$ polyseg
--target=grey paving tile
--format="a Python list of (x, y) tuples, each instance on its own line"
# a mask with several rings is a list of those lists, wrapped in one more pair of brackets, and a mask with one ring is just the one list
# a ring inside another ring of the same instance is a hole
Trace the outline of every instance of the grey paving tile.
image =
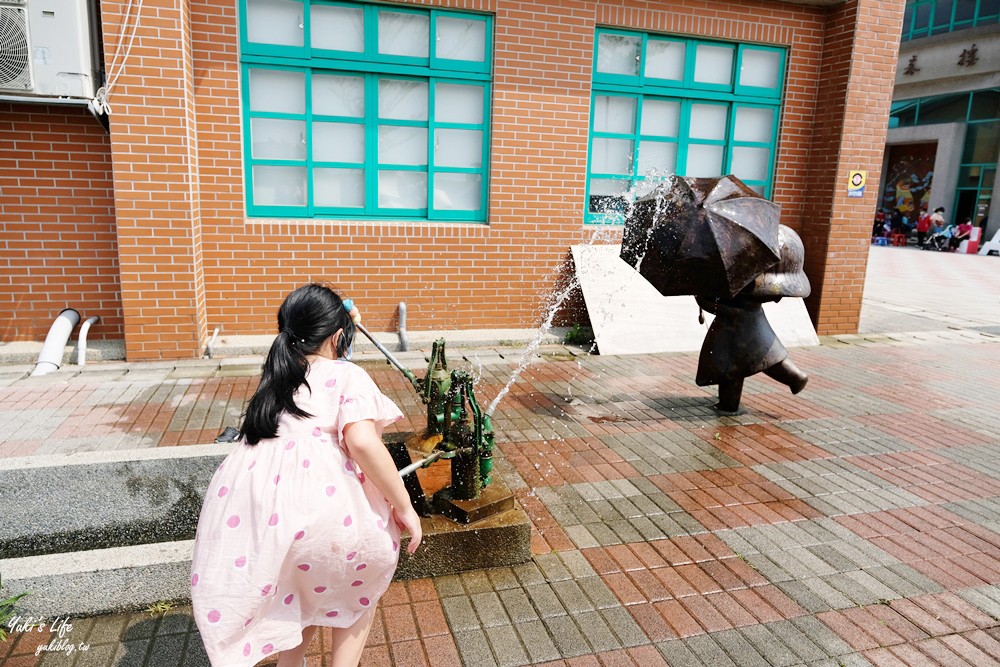
[(498, 664), (497, 659), (493, 654), (486, 636), (482, 630), (469, 630), (460, 632), (454, 632), (453, 636), (463, 663), (467, 667), (491, 667)]
[(773, 667), (788, 667), (799, 661), (799, 656), (784, 643), (779, 636), (772, 633), (767, 625), (751, 625), (739, 628), (739, 632), (746, 638), (756, 651), (763, 655)]
[(536, 620), (515, 624), (514, 628), (526, 648), (532, 663), (540, 663), (558, 659), (562, 656), (552, 640), (544, 624)]
[(516, 667), (522, 665), (529, 664), (530, 660), (526, 651), (513, 627), (508, 625), (485, 628), (486, 635), (498, 664), (502, 667)]
[(471, 601), (468, 597), (460, 596), (454, 596), (452, 597), (442, 598), (441, 603), (449, 625), (452, 631), (456, 633), (469, 630), (479, 629), (481, 626), (477, 616), (474, 611)]
[(593, 604), (575, 580), (566, 580), (552, 583), (552, 590), (553, 590), (568, 613), (575, 614), (583, 612), (592, 612), (595, 608)]
[(601, 614), (595, 611), (570, 615), (576, 623), (583, 635), (587, 640), (594, 652), (603, 652), (622, 648), (622, 644)]
[(712, 633), (713, 639), (718, 643), (729, 657), (740, 667), (771, 667), (769, 662), (757, 651), (746, 637), (736, 629)]
[(599, 610), (599, 613), (617, 637), (622, 646), (631, 647), (649, 644), (650, 640), (628, 611), (622, 605)]
[(827, 626), (814, 616), (802, 616), (787, 621), (811, 639), (813, 643), (829, 656), (835, 658), (852, 653), (852, 649), (835, 633)]
[(523, 589), (519, 588), (499, 590), (498, 594), (509, 617), (515, 624), (538, 620), (539, 618), (537, 611)]
[(467, 593), (471, 595), (494, 590), (492, 583), (484, 570), (476, 570), (478, 571), (462, 572), (460, 577)]
[(494, 568), (485, 571), (488, 577), (493, 590), (500, 591), (507, 589), (520, 588), (521, 584), (511, 568)]
[(480, 621), (480, 627), (485, 628), (489, 628), (500, 625), (509, 625), (510, 621), (504, 609), (504, 607), (497, 593), (491, 591), (484, 593), (479, 593), (471, 596), (470, 599), (473, 607)]
[(935, 453), (996, 479), (1000, 479), (1000, 459), (996, 456), (997, 444), (984, 444), (982, 445), (942, 448), (938, 449)]
[(656, 646), (670, 667), (704, 667), (706, 663), (704, 663), (700, 657), (689, 648), (684, 640), (680, 639), (657, 643)]
[(572, 657), (589, 653), (591, 650), (586, 640), (570, 616), (563, 615), (544, 618), (543, 621), (562, 657)]
[(697, 635), (699, 636), (689, 637), (683, 640), (690, 650), (697, 655), (704, 665), (711, 665), (714, 667), (737, 667), (737, 664), (728, 656), (724, 650), (714, 639), (711, 635)]
[(552, 589), (550, 585), (542, 584), (524, 588), (525, 593), (539, 614), (543, 619), (566, 614), (566, 610)]
[(443, 598), (453, 596), (465, 595), (466, 593), (460, 576), (456, 575), (443, 575), (445, 576), (434, 577), (433, 581), (439, 596)]
[(795, 653), (802, 662), (807, 663), (824, 659), (828, 657), (827, 653), (815, 643), (795, 625), (787, 620), (767, 624), (767, 629), (781, 641), (783, 645)]
[(957, 594), (976, 607), (996, 619), (1000, 621), (1000, 586), (996, 585), (987, 586), (957, 591)]
[(603, 609), (615, 607), (620, 605), (620, 601), (599, 576), (581, 578), (576, 581), (593, 606), (598, 609)]

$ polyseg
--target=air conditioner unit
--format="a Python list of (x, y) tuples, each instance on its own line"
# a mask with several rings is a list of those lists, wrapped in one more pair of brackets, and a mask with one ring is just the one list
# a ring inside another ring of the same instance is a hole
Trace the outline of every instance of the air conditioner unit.
[(90, 21), (98, 19), (89, 0), (0, 0), (0, 94), (8, 100), (12, 96), (25, 98), (27, 102), (35, 98), (76, 98), (82, 101), (92, 99), (99, 84), (98, 60), (96, 52), (95, 28)]

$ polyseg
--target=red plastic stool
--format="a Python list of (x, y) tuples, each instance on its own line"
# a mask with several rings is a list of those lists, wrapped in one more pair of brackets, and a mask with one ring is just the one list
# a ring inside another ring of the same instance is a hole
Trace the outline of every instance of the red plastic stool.
[(907, 235), (900, 233), (896, 233), (891, 235), (890, 239), (893, 246), (907, 246)]

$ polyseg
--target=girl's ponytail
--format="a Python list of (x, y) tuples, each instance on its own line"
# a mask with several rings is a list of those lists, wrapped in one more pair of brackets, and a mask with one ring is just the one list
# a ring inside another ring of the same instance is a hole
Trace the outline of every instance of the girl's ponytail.
[(299, 418), (312, 417), (294, 402), (294, 393), (302, 385), (309, 387), (306, 377), (309, 364), (307, 355), (314, 354), (337, 329), (343, 329), (347, 344), (353, 339), (354, 330), (353, 323), (343, 307), (340, 297), (327, 286), (312, 284), (297, 289), (286, 298), (278, 312), (278, 333), (268, 353), (263, 366), (261, 380), (256, 392), (249, 402), (239, 434), (249, 445), (255, 445), (262, 440), (276, 437), (280, 416), (284, 412)]

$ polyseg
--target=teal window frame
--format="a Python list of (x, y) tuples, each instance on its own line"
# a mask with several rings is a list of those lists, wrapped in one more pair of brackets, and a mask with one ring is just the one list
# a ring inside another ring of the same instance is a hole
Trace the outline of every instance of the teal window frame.
[[(988, 88), (969, 92), (893, 101), (890, 111), (889, 128), (904, 127), (952, 122), (976, 123), (981, 122), (992, 122), (1000, 118), (1000, 106), (996, 118), (977, 118), (973, 116), (974, 100), (977, 94), (990, 92), (1000, 96), (1000, 88)], [(963, 118), (949, 120), (924, 122), (922, 118), (921, 109), (931, 104), (942, 100), (965, 97), (966, 110)]]
[[(1000, 9), (990, 10), (985, 5), (984, 0), (976, 0), (972, 18), (960, 20), (956, 20), (957, 2), (952, 0), (945, 6), (941, 6), (939, 0), (907, 0), (902, 33), (902, 41), (910, 40), (1000, 22)], [(927, 18), (925, 26), (920, 15), (925, 12)]]
[[(585, 193), (585, 224), (621, 224), (623, 220), (614, 207), (601, 211), (591, 211), (591, 184), (593, 180), (611, 180), (640, 184), (647, 180), (647, 175), (639, 173), (640, 143), (651, 141), (677, 144), (675, 168), (679, 174), (686, 169), (689, 147), (693, 145), (723, 146), (723, 174), (731, 172), (734, 147), (765, 148), (770, 151), (766, 180), (744, 180), (749, 185), (761, 189), (764, 197), (770, 198), (773, 190), (773, 177), (780, 126), (782, 94), (787, 67), (787, 49), (770, 45), (746, 44), (646, 33), (610, 28), (597, 28), (595, 39), (590, 128), (588, 139), (588, 166)], [(640, 39), (640, 66), (636, 75), (599, 72), (597, 68), (600, 37), (606, 34), (617, 35)], [(732, 73), (729, 86), (694, 81), (696, 49), (703, 44), (733, 47)], [(653, 39), (685, 44), (685, 58), (683, 79), (663, 79), (649, 76), (646, 72), (646, 46)], [(595, 111), (597, 97), (628, 97), (636, 101), (633, 133), (595, 131)], [(771, 88), (740, 85), (739, 79), (744, 53), (751, 48), (780, 54), (777, 85)], [(625, 175), (593, 171), (594, 139), (616, 139), (632, 141), (631, 172)], [(680, 104), (677, 137), (665, 137), (642, 134), (642, 117), (644, 102), (650, 100), (676, 102)], [(773, 122), (770, 142), (735, 141), (736, 110), (742, 107), (773, 109)], [(690, 138), (691, 108), (692, 104), (717, 104), (726, 106), (728, 114), (724, 139)]]
[[(489, 170), (490, 114), (492, 95), (493, 15), (468, 12), (373, 3), (318, 0), (304, 0), (302, 17), (303, 47), (249, 42), (247, 23), (247, 0), (240, 0), (239, 5), (241, 24), (241, 44), (242, 108), (246, 210), (249, 217), (276, 218), (330, 218), (427, 220), (482, 223), (487, 221)], [(250, 73), (252, 69), (295, 71), (305, 74), (305, 114), (254, 111), (250, 110)], [(310, 43), (311, 9), (315, 6), (334, 6), (362, 9), (364, 22), (364, 50), (360, 52), (313, 48)], [(384, 11), (425, 15), (429, 17), (429, 44), (427, 58), (378, 54), (378, 15)], [(306, 156), (303, 160), (257, 158), (253, 156), (251, 122), (255, 117), (305, 121)], [(326, 116), (312, 113), (312, 79), (314, 74), (363, 77), (364, 81), (364, 117)], [(260, 166), (293, 166), (307, 169), (305, 205), (259, 205), (254, 202), (253, 169)], [(378, 118), (378, 83), (379, 79), (418, 80), (428, 85), (428, 116), (425, 122)], [(364, 162), (316, 161), (313, 155), (313, 132), (314, 122), (360, 123), (365, 127)], [(437, 22), (442, 16), (482, 22), (485, 37), (483, 61), (460, 61), (438, 57), (435, 37)], [(363, 169), (365, 190), (363, 207), (324, 207), (315, 205), (315, 172), (317, 168)], [(427, 166), (387, 164), (379, 162), (378, 147), (379, 126), (419, 126), (427, 129)], [(483, 86), (482, 119), (480, 123), (455, 123), (434, 120), (437, 83), (447, 83)], [(427, 173), (427, 203), (425, 207), (404, 209), (378, 206), (378, 179), (380, 171), (416, 171)], [(478, 167), (439, 166), (435, 164), (435, 131), (439, 129), (473, 130), (482, 132), (481, 161)], [(477, 174), (480, 178), (480, 205), (478, 210), (437, 208), (434, 203), (434, 181), (442, 174)]]

